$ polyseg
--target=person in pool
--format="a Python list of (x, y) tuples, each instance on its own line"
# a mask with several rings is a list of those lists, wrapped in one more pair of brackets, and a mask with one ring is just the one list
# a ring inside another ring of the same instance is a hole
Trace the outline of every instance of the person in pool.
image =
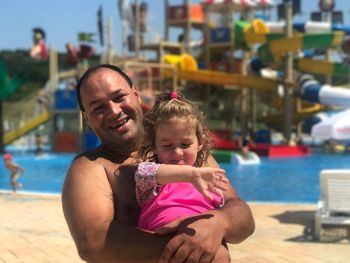
[(10, 171), (11, 177), (11, 184), (13, 192), (15, 193), (17, 189), (21, 189), (22, 188), (22, 184), (17, 182), (21, 174), (22, 173), (26, 171), (18, 164), (14, 162), (13, 161), (13, 157), (11, 154), (7, 153), (8, 154), (4, 154), (3, 159), (4, 159), (5, 167)]

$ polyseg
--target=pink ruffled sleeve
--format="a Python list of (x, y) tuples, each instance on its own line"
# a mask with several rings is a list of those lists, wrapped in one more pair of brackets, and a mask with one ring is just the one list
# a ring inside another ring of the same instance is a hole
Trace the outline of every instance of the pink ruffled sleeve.
[(136, 197), (139, 205), (141, 206), (147, 201), (156, 196), (158, 193), (159, 186), (156, 181), (155, 178), (156, 173), (160, 166), (161, 165), (156, 163), (150, 162), (142, 162), (138, 164), (138, 167), (135, 173), (136, 191)]

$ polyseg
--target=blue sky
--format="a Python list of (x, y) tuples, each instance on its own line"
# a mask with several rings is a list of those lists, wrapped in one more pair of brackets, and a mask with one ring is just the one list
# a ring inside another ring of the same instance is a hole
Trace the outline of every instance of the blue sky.
[[(1, 0), (0, 17), (0, 30), (1, 34), (0, 45), (0, 50), (30, 49), (32, 42), (32, 29), (36, 27), (40, 27), (44, 29), (46, 33), (46, 42), (49, 47), (53, 47), (60, 51), (64, 51), (66, 42), (72, 42), (74, 45), (78, 45), (77, 36), (78, 32), (97, 32), (97, 11), (100, 4), (103, 8), (104, 18), (105, 22), (111, 16), (113, 20), (114, 44), (116, 53), (121, 54), (121, 30), (119, 16), (119, 12), (117, 6), (117, 0), (35, 0), (29, 1), (25, 0)], [(148, 27), (149, 31), (146, 37), (147, 42), (151, 42), (163, 37), (164, 31), (164, 0), (147, 0), (148, 8)], [(316, 11), (318, 8), (318, 0), (302, 0), (302, 8), (304, 12)], [(344, 15), (346, 23), (350, 20), (346, 18), (349, 14), (350, 3), (346, 0), (336, 0), (336, 10), (340, 9), (344, 11)], [(295, 16), (295, 21), (308, 20), (308, 14)], [(97, 42), (94, 46), (98, 52), (104, 51)], [(180, 0), (170, 0), (170, 4), (177, 4), (183, 2)], [(201, 2), (198, 0), (192, 0), (192, 2)], [(135, 0), (129, 0), (132, 4)], [(281, 0), (275, 2), (280, 4)]]
[[(0, 45), (0, 50), (8, 49), (12, 50), (17, 49), (30, 49), (32, 42), (32, 29), (36, 27), (41, 27), (46, 33), (46, 42), (48, 46), (51, 46), (59, 50), (65, 50), (65, 45), (68, 41), (78, 46), (77, 36), (78, 32), (93, 32), (97, 33), (97, 11), (99, 6), (102, 6), (105, 21), (111, 16), (113, 20), (114, 41), (117, 52), (120, 52), (120, 29), (119, 12), (117, 6), (117, 0), (33, 0), (29, 1), (25, 0), (0, 0), (1, 4), (0, 13), (0, 30), (1, 34)], [(149, 8), (148, 21), (150, 30), (150, 34), (157, 35), (163, 34), (163, 0), (147, 0)], [(97, 50), (101, 50), (100, 45), (96, 43)], [(154, 14), (159, 14), (158, 20)], [(129, 0), (132, 4), (134, 0)]]

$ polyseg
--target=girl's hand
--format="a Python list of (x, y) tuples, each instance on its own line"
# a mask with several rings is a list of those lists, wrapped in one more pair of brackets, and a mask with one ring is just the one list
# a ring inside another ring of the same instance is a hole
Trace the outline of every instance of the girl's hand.
[(209, 192), (215, 193), (221, 195), (223, 191), (227, 190), (229, 182), (225, 175), (225, 170), (218, 168), (200, 167), (195, 169), (193, 173), (191, 182), (196, 188), (200, 193), (211, 200), (213, 200), (213, 196)]

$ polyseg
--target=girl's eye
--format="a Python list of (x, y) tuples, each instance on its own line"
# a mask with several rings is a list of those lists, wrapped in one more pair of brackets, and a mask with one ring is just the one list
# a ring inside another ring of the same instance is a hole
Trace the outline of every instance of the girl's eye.
[(191, 144), (182, 144), (183, 149), (184, 148), (186, 148), (190, 147)]
[(165, 144), (167, 145), (162, 145), (163, 148), (169, 148), (173, 145), (169, 144)]

